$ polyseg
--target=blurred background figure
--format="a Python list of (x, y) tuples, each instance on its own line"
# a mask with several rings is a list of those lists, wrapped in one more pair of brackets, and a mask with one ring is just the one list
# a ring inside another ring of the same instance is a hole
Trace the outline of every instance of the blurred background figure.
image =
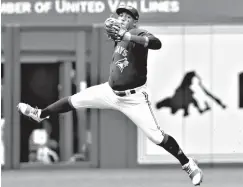
[(43, 121), (43, 128), (41, 129), (37, 129), (33, 130), (30, 136), (29, 141), (29, 162), (40, 162), (46, 164), (51, 164), (59, 161), (59, 158), (57, 152), (56, 154), (57, 147), (58, 149), (58, 144), (55, 140), (51, 139), (50, 138), (51, 128), (51, 124), (50, 124), (47, 119), (46, 121)]

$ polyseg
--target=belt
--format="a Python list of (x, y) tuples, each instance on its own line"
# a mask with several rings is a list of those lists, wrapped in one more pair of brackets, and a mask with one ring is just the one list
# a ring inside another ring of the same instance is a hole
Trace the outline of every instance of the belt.
[(118, 91), (113, 90), (114, 93), (118, 96), (122, 97), (127, 96), (133, 94), (137, 93), (136, 92), (136, 90), (134, 89), (130, 89), (132, 90)]

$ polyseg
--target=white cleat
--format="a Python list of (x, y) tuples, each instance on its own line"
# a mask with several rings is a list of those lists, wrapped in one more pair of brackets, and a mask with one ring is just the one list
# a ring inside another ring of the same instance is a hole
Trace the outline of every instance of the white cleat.
[(18, 111), (25, 116), (26, 116), (38, 123), (39, 123), (45, 119), (50, 118), (48, 117), (44, 118), (40, 118), (41, 113), (41, 109), (31, 107), (30, 105), (23, 103), (19, 103), (17, 106)]
[(182, 169), (186, 171), (191, 179), (192, 182), (194, 186), (200, 185), (202, 182), (203, 178), (203, 174), (202, 170), (198, 167), (197, 162), (197, 161), (191, 158), (189, 158), (189, 162), (183, 166), (182, 165)]

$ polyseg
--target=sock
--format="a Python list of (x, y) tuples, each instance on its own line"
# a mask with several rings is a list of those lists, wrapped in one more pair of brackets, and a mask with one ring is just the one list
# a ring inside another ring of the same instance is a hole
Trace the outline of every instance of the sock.
[(189, 162), (189, 160), (186, 156), (182, 151), (175, 139), (169, 135), (165, 134), (164, 137), (163, 141), (159, 144), (158, 145), (162, 147), (171, 154), (178, 159), (182, 166), (187, 163)]
[(48, 106), (44, 109), (41, 112), (40, 118), (44, 118), (53, 114), (64, 113), (69, 111), (74, 110), (74, 108), (69, 101), (69, 97), (64, 97), (66, 98), (63, 98)]

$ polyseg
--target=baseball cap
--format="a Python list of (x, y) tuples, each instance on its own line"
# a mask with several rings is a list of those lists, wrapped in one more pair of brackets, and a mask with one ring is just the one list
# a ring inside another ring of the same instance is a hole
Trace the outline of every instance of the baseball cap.
[(137, 9), (135, 9), (135, 8), (131, 6), (127, 6), (123, 4), (119, 5), (119, 6), (116, 11), (116, 12), (118, 15), (123, 12), (127, 12), (128, 13), (136, 20), (140, 19), (139, 18), (139, 15)]

